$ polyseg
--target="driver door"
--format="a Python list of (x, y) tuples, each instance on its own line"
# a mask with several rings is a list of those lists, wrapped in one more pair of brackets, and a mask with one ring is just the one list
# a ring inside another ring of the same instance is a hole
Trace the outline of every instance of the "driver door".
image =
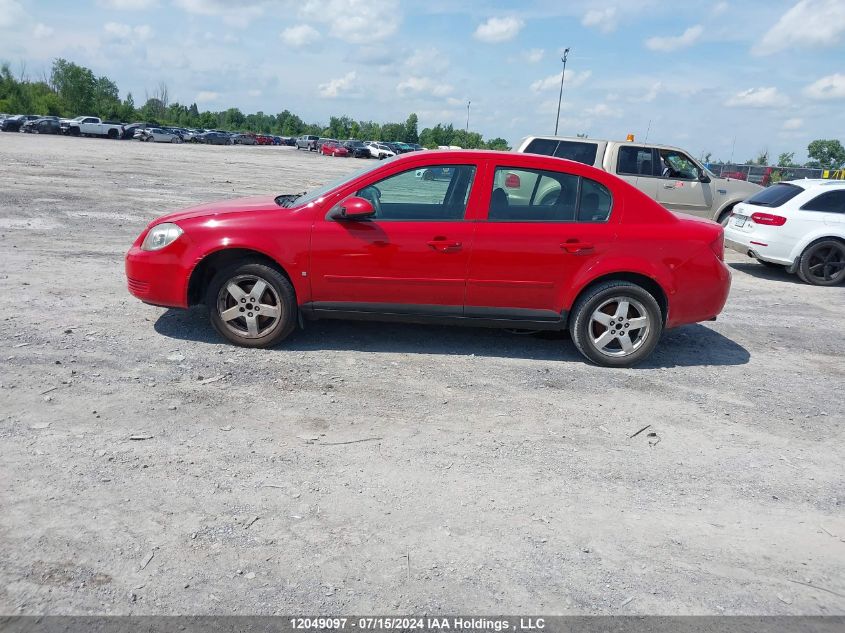
[(700, 182), (699, 177), (702, 172), (694, 162), (684, 154), (676, 150), (658, 149), (662, 177), (658, 180), (657, 199), (660, 204), (673, 211), (686, 213), (710, 219), (712, 217), (713, 195), (712, 182)]
[(316, 220), (312, 234), (311, 261), (312, 307), (317, 310), (461, 316), (463, 312), (468, 262), (474, 234), (474, 223), (465, 221), (468, 206), (475, 203), (473, 185), (477, 170), (476, 164), (430, 166), (403, 171), (369, 184), (353, 194), (370, 200), (376, 212), (373, 217), (357, 220), (334, 218), (331, 211)]

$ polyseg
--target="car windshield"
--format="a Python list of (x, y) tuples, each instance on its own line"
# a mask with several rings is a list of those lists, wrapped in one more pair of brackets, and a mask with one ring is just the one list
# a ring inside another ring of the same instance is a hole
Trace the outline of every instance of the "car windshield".
[[(335, 180), (330, 182), (323, 186), (308, 192), (291, 200), (289, 205), (283, 205), (279, 203), (282, 206), (293, 206), (294, 201), (298, 206), (307, 204), (319, 198), (334, 189), (382, 166), (392, 159), (386, 159)], [(285, 196), (279, 196), (280, 199)]]
[(778, 183), (757, 193), (745, 202), (757, 206), (772, 207), (770, 208), (778, 207), (801, 193), (804, 189), (794, 184), (784, 183)]

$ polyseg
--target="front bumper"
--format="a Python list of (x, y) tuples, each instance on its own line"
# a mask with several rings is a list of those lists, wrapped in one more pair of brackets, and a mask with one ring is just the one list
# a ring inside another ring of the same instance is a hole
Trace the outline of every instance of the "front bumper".
[(185, 265), (184, 258), (187, 244), (180, 244), (181, 238), (160, 251), (143, 251), (140, 247), (140, 238), (125, 255), (125, 268), (128, 289), (131, 294), (145, 303), (166, 307), (188, 308), (187, 287), (192, 267)]

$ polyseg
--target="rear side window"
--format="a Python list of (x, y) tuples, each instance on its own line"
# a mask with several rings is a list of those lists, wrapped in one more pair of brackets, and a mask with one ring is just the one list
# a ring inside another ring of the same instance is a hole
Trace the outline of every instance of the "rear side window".
[(656, 162), (653, 149), (651, 148), (626, 145), (619, 148), (617, 160), (617, 174), (652, 177), (661, 175), (659, 166), (656, 166)]
[(597, 147), (596, 143), (572, 141), (560, 141), (553, 139), (536, 138), (530, 142), (524, 151), (530, 153), (559, 157), (589, 165), (593, 165), (595, 161), (597, 152)]
[(826, 192), (816, 197), (802, 206), (801, 209), (805, 210), (834, 213), (845, 214), (845, 189)]
[(488, 214), (488, 222), (605, 222), (609, 216), (612, 202), (610, 192), (602, 185), (594, 181), (569, 174), (553, 171), (518, 168), (496, 167)]
[(757, 193), (745, 202), (756, 206), (771, 207), (769, 208), (779, 207), (796, 196), (802, 193), (803, 189), (795, 185), (784, 183), (778, 183)]

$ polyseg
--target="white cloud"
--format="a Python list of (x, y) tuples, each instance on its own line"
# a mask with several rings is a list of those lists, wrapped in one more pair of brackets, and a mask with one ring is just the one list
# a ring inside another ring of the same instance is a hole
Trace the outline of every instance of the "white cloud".
[(401, 22), (401, 12), (397, 0), (306, 0), (299, 13), (303, 18), (328, 24), (332, 34), (346, 42), (357, 44), (366, 44), (384, 40), (396, 32)]
[(235, 3), (224, 0), (173, 0), (173, 4), (191, 14), (221, 17), (226, 24), (239, 28), (245, 28), (255, 19), (263, 14), (264, 9), (262, 0), (241, 0)]
[[(561, 79), (561, 73), (556, 73), (534, 82), (530, 85), (530, 89), (534, 92), (541, 92), (553, 89), (559, 90)], [(570, 70), (566, 74), (565, 83), (565, 87), (578, 87), (582, 85), (591, 77), (592, 73), (590, 70), (579, 72)]]
[(54, 34), (55, 30), (53, 28), (46, 25), (42, 23), (37, 23), (33, 31), (34, 38), (45, 39), (50, 37)]
[(545, 53), (544, 49), (536, 48), (525, 51), (523, 55), (526, 61), (530, 63), (536, 63), (540, 62), (543, 58)]
[(524, 26), (524, 22), (520, 19), (515, 17), (502, 17), (504, 18), (491, 17), (485, 22), (479, 25), (475, 31), (474, 36), (478, 40), (490, 43), (498, 43), (508, 41), (514, 38)]
[(251, 89), (248, 91), (248, 95), (252, 97), (258, 97), (262, 96), (263, 92), (262, 90), (258, 89)]
[(650, 50), (668, 52), (684, 48), (691, 46), (697, 42), (704, 30), (701, 25), (696, 25), (686, 29), (682, 34), (678, 36), (652, 37), (647, 39), (645, 44)]
[(442, 83), (427, 77), (417, 77), (411, 76), (401, 82), (397, 86), (397, 92), (403, 95), (424, 93), (438, 97), (444, 97), (452, 93), (454, 89), (451, 85)]
[(158, 5), (158, 0), (98, 0), (98, 5), (106, 9), (117, 10), (141, 10), (153, 8)]
[(133, 27), (126, 24), (113, 22), (109, 22), (104, 25), (104, 30), (111, 40), (120, 40), (128, 42), (142, 42), (151, 39), (153, 31), (149, 25), (140, 25)]
[(845, 3), (841, 0), (802, 0), (780, 17), (775, 25), (767, 32), (756, 46), (751, 49), (753, 53), (759, 55), (768, 55), (782, 51), (797, 48), (829, 47), (837, 44), (845, 32)]
[(778, 91), (776, 87), (760, 87), (746, 90), (736, 94), (729, 98), (724, 104), (729, 107), (741, 107), (760, 108), (779, 107), (788, 104), (788, 99)]
[(836, 73), (834, 74), (822, 77), (806, 87), (803, 93), (808, 97), (815, 100), (845, 99), (845, 74)]
[(428, 48), (424, 49), (417, 49), (406, 59), (405, 64), (409, 69), (425, 72), (442, 72), (448, 69), (450, 65), (449, 60), (442, 52), (435, 48)]
[(356, 71), (351, 71), (344, 76), (331, 80), (318, 86), (319, 93), (322, 97), (329, 98), (337, 98), (341, 92), (349, 91), (353, 86), (357, 76)]
[(10, 27), (19, 23), (22, 19), (26, 18), (27, 14), (19, 3), (14, 0), (0, 0), (0, 27)]
[(319, 32), (309, 25), (305, 24), (290, 27), (283, 30), (280, 34), (280, 36), (284, 43), (292, 47), (297, 48), (302, 47), (315, 42), (319, 36)]
[(660, 80), (652, 84), (648, 92), (639, 100), (645, 102), (652, 102), (656, 99), (659, 94), (663, 89), (663, 84)]
[(729, 7), (728, 2), (722, 1), (715, 4), (712, 10), (713, 15), (720, 15), (727, 11)]
[(583, 17), (581, 22), (583, 26), (590, 27), (595, 27), (604, 33), (609, 33), (616, 29), (617, 23), (616, 7), (608, 7), (603, 9), (593, 9), (588, 11)]
[(604, 103), (600, 103), (592, 107), (585, 109), (585, 113), (592, 116), (616, 118), (620, 117), (622, 113), (619, 109), (611, 107)]
[(804, 122), (802, 118), (792, 118), (785, 120), (782, 126), (784, 130), (796, 130), (802, 127)]
[(204, 103), (216, 101), (220, 96), (219, 92), (209, 91), (200, 91), (196, 96), (194, 100), (197, 103)]

